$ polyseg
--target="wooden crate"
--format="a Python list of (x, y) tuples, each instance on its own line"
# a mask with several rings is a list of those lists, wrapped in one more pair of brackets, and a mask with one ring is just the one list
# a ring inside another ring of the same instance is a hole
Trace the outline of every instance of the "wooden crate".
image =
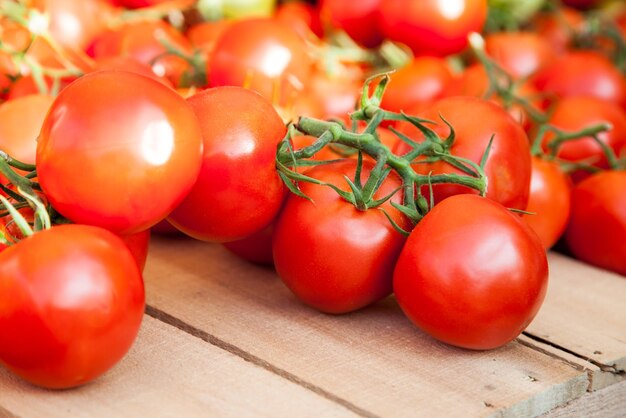
[(339, 316), (321, 314), (298, 303), (271, 269), (255, 266), (236, 259), (221, 247), (187, 239), (154, 237), (145, 275), (148, 306), (140, 334), (130, 353), (117, 366), (95, 382), (74, 390), (51, 391), (34, 388), (0, 368), (0, 417), (194, 417), (199, 416), (340, 417), (536, 416), (546, 413), (550, 416), (626, 416), (626, 279), (585, 265), (558, 254), (550, 254), (551, 275), (547, 299), (538, 317), (519, 339), (495, 351), (478, 352), (452, 348), (432, 339), (411, 325), (391, 298), (356, 313)]

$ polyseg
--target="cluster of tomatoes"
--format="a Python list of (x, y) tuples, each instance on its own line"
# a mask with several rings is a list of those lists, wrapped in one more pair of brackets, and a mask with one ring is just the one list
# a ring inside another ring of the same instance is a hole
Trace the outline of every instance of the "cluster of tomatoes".
[(597, 1), (566, 1), (576, 9), (546, 2), (488, 2), (484, 0), (393, 0), (292, 2), (211, 2), (188, 0), (0, 0), (0, 316), (0, 363), (32, 383), (51, 388), (73, 387), (95, 379), (122, 358), (136, 338), (145, 305), (142, 272), (151, 231), (177, 231), (200, 240), (221, 244), (247, 261), (273, 265), (284, 282), (303, 303), (329, 314), (358, 310), (394, 293), (403, 311), (422, 330), (446, 343), (473, 349), (494, 349), (516, 338), (537, 314), (546, 293), (548, 272), (545, 250), (557, 244), (581, 259), (626, 276), (626, 75), (626, 10), (619, 5), (600, 9)]

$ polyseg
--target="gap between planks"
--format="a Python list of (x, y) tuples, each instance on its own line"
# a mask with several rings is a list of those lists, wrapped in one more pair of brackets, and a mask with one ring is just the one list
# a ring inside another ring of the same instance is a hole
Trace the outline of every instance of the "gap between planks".
[[(250, 363), (262, 368), (323, 397), (344, 407), (352, 412), (367, 418), (379, 418), (379, 416), (364, 409), (313, 384), (250, 353), (207, 332), (197, 328), (153, 306), (146, 305), (145, 313), (151, 317), (167, 324), (241, 358)], [(12, 415), (8, 418), (14, 418)], [(2, 411), (0, 408), (0, 415)]]

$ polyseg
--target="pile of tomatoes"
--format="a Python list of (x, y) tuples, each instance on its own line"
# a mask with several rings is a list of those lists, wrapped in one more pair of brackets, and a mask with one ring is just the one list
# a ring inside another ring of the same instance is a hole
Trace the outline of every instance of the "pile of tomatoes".
[(470, 349), (493, 349), (514, 340), (528, 325), (541, 307), (548, 285), (547, 249), (556, 246), (577, 258), (626, 276), (626, 9), (621, 2), (575, 1), (552, 2), (407, 0), (248, 2), (176, 0), (0, 0), (0, 363), (28, 381), (51, 389), (77, 386), (98, 377), (122, 358), (137, 336), (145, 305), (142, 273), (151, 233), (183, 233), (196, 239), (221, 244), (246, 261), (272, 265), (286, 285), (305, 305), (334, 315), (358, 310), (393, 294), (403, 311), (421, 330), (446, 343)]

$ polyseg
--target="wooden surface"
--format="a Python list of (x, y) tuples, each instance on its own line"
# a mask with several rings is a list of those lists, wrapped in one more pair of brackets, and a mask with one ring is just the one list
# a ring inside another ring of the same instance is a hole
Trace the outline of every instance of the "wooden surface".
[(135, 346), (122, 362), (99, 380), (76, 390), (56, 392), (31, 387), (0, 368), (0, 417), (92, 417), (299, 416), (391, 416), (395, 417), (470, 416), (567, 416), (568, 411), (582, 411), (583, 416), (602, 416), (601, 404), (613, 405), (619, 413), (625, 405), (615, 398), (626, 399), (626, 386), (621, 382), (626, 354), (626, 279), (581, 264), (559, 255), (550, 255), (551, 277), (547, 299), (537, 319), (519, 339), (497, 350), (482, 352), (461, 350), (436, 342), (409, 323), (391, 298), (359, 312), (338, 316), (321, 314), (298, 303), (272, 270), (242, 262), (218, 246), (190, 240), (154, 238), (145, 275), (148, 310)]

